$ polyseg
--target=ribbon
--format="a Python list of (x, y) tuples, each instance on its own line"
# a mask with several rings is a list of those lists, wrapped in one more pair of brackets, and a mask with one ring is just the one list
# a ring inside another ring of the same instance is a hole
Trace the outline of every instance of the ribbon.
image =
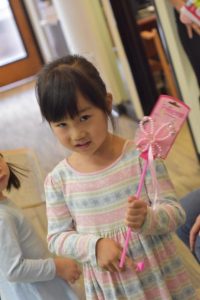
[[(155, 168), (153, 162), (156, 157), (162, 157), (162, 153), (166, 144), (165, 142), (175, 134), (175, 131), (172, 123), (170, 122), (164, 124), (155, 130), (154, 126), (154, 122), (152, 118), (146, 116), (140, 121), (139, 125), (139, 129), (136, 135), (136, 144), (137, 148), (142, 154), (147, 153), (146, 160), (140, 178), (140, 180), (136, 194), (136, 198), (139, 198), (142, 188), (144, 181), (145, 175), (148, 167), (149, 167), (151, 175), (154, 194), (153, 201), (153, 207), (154, 209), (158, 196), (158, 185)], [(131, 234), (131, 228), (129, 227), (127, 231), (125, 243), (120, 260), (120, 264), (119, 265), (121, 269), (124, 264), (129, 241)], [(144, 268), (144, 262), (142, 261), (137, 263), (137, 271), (142, 271)]]
[(164, 143), (167, 139), (171, 138), (171, 136), (175, 134), (175, 130), (172, 122), (168, 122), (163, 124), (159, 127), (156, 130), (155, 127), (154, 120), (150, 117), (146, 116), (140, 121), (139, 126), (139, 131), (136, 135), (136, 145), (139, 151), (143, 153), (149, 150), (149, 149), (151, 145), (153, 156), (154, 158), (158, 157), (162, 157), (162, 153), (164, 149)]
[(175, 133), (175, 130), (173, 125), (172, 122), (165, 123), (156, 129), (155, 128), (154, 120), (150, 117), (146, 116), (140, 121), (139, 125), (139, 129), (137, 134), (136, 135), (136, 145), (138, 150), (142, 153), (146, 152), (147, 153), (147, 157), (148, 165), (150, 170), (152, 181), (152, 185), (154, 193), (153, 200), (153, 207), (155, 207), (156, 202), (158, 198), (158, 184), (157, 180), (156, 173), (153, 161), (155, 158), (159, 158), (162, 157), (163, 152), (164, 148), (164, 145), (166, 145), (166, 141), (172, 137)]

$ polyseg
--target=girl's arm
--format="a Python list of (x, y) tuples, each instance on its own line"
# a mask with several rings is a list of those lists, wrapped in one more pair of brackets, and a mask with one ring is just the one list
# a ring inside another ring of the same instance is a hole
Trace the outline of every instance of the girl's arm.
[[(148, 207), (146, 219), (142, 227), (141, 228), (141, 232), (144, 234), (158, 235), (167, 233), (175, 231), (181, 224), (185, 222), (185, 213), (183, 209), (177, 200), (174, 189), (170, 180), (166, 169), (162, 161), (155, 161), (157, 178), (158, 182), (158, 199), (154, 209), (152, 206)], [(145, 180), (146, 190), (150, 199), (152, 200), (154, 195), (152, 188), (152, 184), (150, 172), (148, 170), (147, 175)]]
[(50, 173), (45, 180), (45, 190), (47, 211), (48, 227), (48, 235), (47, 237), (49, 250), (59, 256), (65, 256), (70, 257), (82, 263), (90, 262), (91, 264), (95, 266), (97, 265), (96, 256), (96, 244), (100, 237), (94, 234), (81, 234), (77, 233), (74, 221), (67, 206), (63, 195), (61, 182), (53, 177)]
[(18, 234), (15, 222), (12, 218), (6, 214), (2, 213), (0, 215), (0, 263), (0, 267), (1, 273), (5, 276), (8, 281), (15, 282), (30, 282), (45, 281), (53, 279), (55, 277), (56, 271), (54, 262), (52, 258), (44, 259), (25, 259), (20, 246), (18, 239)]

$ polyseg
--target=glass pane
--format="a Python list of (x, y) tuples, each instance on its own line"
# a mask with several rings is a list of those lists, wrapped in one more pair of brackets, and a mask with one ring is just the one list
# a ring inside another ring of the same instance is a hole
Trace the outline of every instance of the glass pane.
[(0, 46), (1, 44), (0, 51), (0, 66), (7, 65), (5, 64), (11, 63), (24, 58), (28, 56), (25, 49), (19, 32), (16, 23), (10, 6), (8, 0), (0, 0)]

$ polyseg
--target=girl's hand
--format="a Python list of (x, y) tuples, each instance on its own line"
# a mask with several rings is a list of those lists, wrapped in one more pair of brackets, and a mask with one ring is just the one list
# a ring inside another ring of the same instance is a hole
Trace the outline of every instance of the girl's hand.
[(192, 252), (194, 250), (194, 246), (196, 238), (199, 233), (200, 236), (200, 214), (196, 219), (196, 220), (190, 232), (190, 238), (189, 236), (190, 244), (190, 248)]
[(193, 37), (193, 30), (196, 34), (200, 35), (200, 27), (199, 25), (195, 23), (181, 11), (181, 8), (180, 10), (180, 18), (179, 16), (181, 23), (183, 23), (186, 27), (187, 33), (189, 38), (192, 39)]
[(187, 31), (188, 36), (191, 40), (193, 37), (193, 31), (197, 33), (196, 34), (200, 35), (200, 28), (197, 24), (193, 23), (189, 24), (185, 24)]
[(140, 229), (145, 221), (147, 213), (147, 204), (145, 201), (135, 198), (137, 197), (131, 196), (128, 199), (128, 207), (126, 215), (126, 221), (125, 221), (127, 226), (134, 230), (136, 230)]
[(56, 268), (56, 274), (59, 278), (60, 277), (66, 281), (72, 283), (72, 284), (77, 280), (78, 280), (81, 274), (81, 272), (80, 268), (77, 263), (73, 260), (68, 258), (54, 258), (54, 260)]
[(191, 26), (193, 31), (197, 33), (199, 36), (200, 34), (200, 26), (198, 24), (194, 23), (192, 23)]
[(118, 243), (111, 239), (107, 238), (103, 238), (97, 241), (96, 249), (97, 261), (99, 266), (107, 271), (112, 272), (120, 272), (124, 271), (127, 267), (136, 270), (136, 267), (132, 259), (126, 256), (124, 267), (122, 268), (119, 267), (119, 264), (122, 252), (122, 248)]

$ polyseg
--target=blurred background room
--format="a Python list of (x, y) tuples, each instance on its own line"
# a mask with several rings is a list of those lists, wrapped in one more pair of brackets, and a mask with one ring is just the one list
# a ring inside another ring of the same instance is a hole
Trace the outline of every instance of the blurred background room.
[(114, 102), (113, 113), (117, 126), (116, 130), (120, 135), (132, 139), (139, 120), (145, 115), (149, 115), (160, 94), (167, 94), (180, 99), (190, 106), (191, 111), (187, 120), (166, 160), (167, 167), (179, 198), (200, 186), (200, 170), (199, 166), (200, 152), (200, 136), (199, 131), (200, 125), (199, 86), (192, 67), (182, 46), (176, 26), (173, 8), (168, 0), (38, 0), (0, 0), (0, 148), (10, 160), (26, 166), (33, 172), (32, 183), (25, 178), (24, 192), (29, 191), (32, 196), (30, 203), (26, 204), (18, 198), (18, 204), (29, 212), (38, 230), (45, 230), (44, 213), (43, 179), (50, 170), (62, 159), (67, 155), (66, 151), (56, 140), (47, 123), (42, 120), (35, 95), (35, 78), (42, 65), (56, 58), (69, 54), (80, 54), (92, 61), (100, 71), (109, 91), (113, 94)]

